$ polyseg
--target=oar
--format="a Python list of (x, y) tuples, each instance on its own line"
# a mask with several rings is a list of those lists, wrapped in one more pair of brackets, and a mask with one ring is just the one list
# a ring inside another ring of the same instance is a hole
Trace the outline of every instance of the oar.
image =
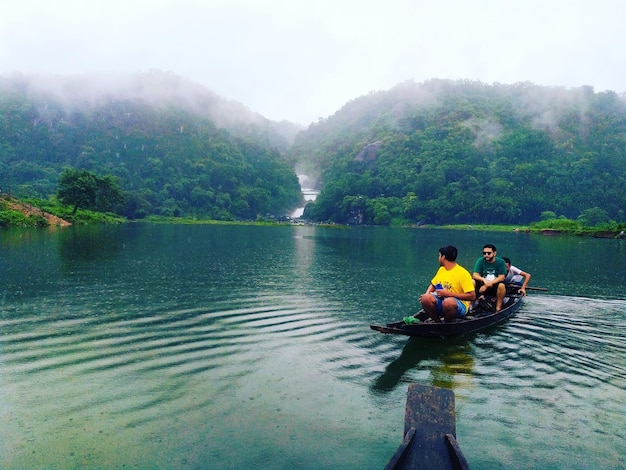
[(527, 285), (526, 290), (543, 291), (548, 291), (548, 289), (546, 288), (538, 287), (534, 287), (528, 286)]

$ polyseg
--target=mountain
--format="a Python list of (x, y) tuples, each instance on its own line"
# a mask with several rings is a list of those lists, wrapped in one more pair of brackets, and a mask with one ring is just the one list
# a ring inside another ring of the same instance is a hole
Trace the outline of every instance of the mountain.
[(27, 76), (17, 73), (4, 77), (0, 76), (0, 93), (20, 93), (34, 101), (44, 101), (49, 100), (66, 110), (87, 110), (96, 108), (115, 101), (133, 101), (148, 104), (158, 110), (163, 110), (174, 107), (181, 108), (195, 116), (211, 120), (216, 127), (225, 129), (237, 137), (247, 137), (251, 135), (262, 138), (268, 145), (283, 152), (292, 144), (296, 134), (304, 129), (301, 125), (285, 121), (272, 121), (252, 111), (242, 103), (225, 99), (203, 86), (172, 73), (154, 70), (149, 72), (125, 75), (99, 75)]
[(30, 196), (47, 197), (56, 193), (58, 177), (65, 168), (85, 169), (98, 174), (110, 174), (118, 178), (126, 194), (126, 204), (119, 212), (129, 217), (142, 217), (148, 214), (204, 216), (219, 219), (253, 219), (266, 213), (283, 214), (301, 204), (301, 195), (298, 181), (292, 166), (281, 156), (301, 128), (295, 124), (269, 121), (240, 104), (224, 100), (208, 90), (171, 74), (153, 72), (131, 76), (98, 78), (94, 77), (27, 77), (16, 75), (0, 79), (0, 188), (19, 197)]
[(308, 205), (304, 215), (311, 220), (385, 225), (415, 223), (472, 223), (525, 224), (539, 220), (546, 214), (605, 222), (625, 220), (626, 194), (626, 97), (609, 91), (597, 93), (591, 88), (544, 87), (525, 82), (512, 85), (450, 80), (408, 81), (390, 89), (355, 98), (329, 117), (304, 129), (292, 123), (270, 121), (241, 104), (225, 100), (200, 85), (169, 73), (152, 72), (130, 76), (88, 77), (26, 77), (18, 74), (0, 78), (0, 189), (18, 196), (48, 197), (56, 193), (60, 173), (69, 167), (117, 177), (127, 201), (117, 212), (135, 219), (151, 214), (192, 215), (222, 219), (253, 219), (266, 213), (281, 215), (303, 203), (296, 173), (307, 176), (307, 187), (322, 190), (315, 202)]
[(523, 224), (539, 220), (543, 212), (554, 212), (558, 217), (577, 218), (591, 210), (607, 219), (623, 221), (626, 204), (626, 97), (612, 92), (597, 93), (590, 87), (571, 89), (538, 86), (527, 82), (509, 85), (465, 81), (432, 80), (422, 83), (406, 82), (386, 91), (379, 91), (350, 101), (332, 116), (313, 125), (299, 134), (286, 157), (298, 164), (299, 171), (318, 179), (322, 190), (316, 202), (308, 205), (304, 215), (310, 219), (347, 223), (387, 224), (396, 223), (492, 223)]

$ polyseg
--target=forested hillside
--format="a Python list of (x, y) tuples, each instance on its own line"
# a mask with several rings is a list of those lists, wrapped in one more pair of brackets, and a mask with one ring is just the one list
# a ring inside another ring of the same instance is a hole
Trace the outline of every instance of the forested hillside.
[(0, 190), (21, 197), (49, 197), (57, 194), (59, 179), (64, 170), (88, 171), (107, 181), (107, 174), (116, 178), (125, 200), (115, 211), (132, 219), (152, 214), (250, 220), (268, 214), (281, 215), (296, 207), (302, 200), (295, 170), (317, 182), (322, 194), (306, 208), (304, 216), (310, 220), (360, 224), (455, 223), (528, 224), (548, 213), (571, 219), (583, 217), (597, 222), (626, 221), (626, 98), (613, 92), (596, 92), (590, 87), (571, 89), (538, 86), (528, 83), (509, 85), (462, 81), (434, 80), (422, 83), (408, 82), (352, 100), (332, 116), (313, 124), (305, 131), (288, 122), (272, 122), (237, 103), (227, 102), (204, 88), (168, 73), (150, 72), (113, 83), (68, 77), (48, 81), (18, 76), (0, 79)]
[(536, 86), (528, 83), (512, 85), (489, 85), (477, 82), (433, 80), (421, 84), (410, 82), (351, 101), (334, 115), (313, 125), (299, 136), (287, 154), (305, 173), (319, 177), (322, 190), (316, 202), (308, 205), (304, 215), (312, 220), (370, 224), (411, 223), (480, 223), (523, 224), (539, 220), (542, 213), (552, 211), (558, 216), (576, 219), (583, 213), (623, 222), (626, 205), (626, 100), (613, 92), (595, 93), (591, 87), (572, 89)]
[(299, 205), (301, 200), (300, 187), (292, 166), (286, 163), (280, 153), (289, 146), (298, 128), (290, 123), (273, 123), (235, 103), (229, 103), (208, 92), (167, 74), (149, 74), (137, 77), (120, 89), (92, 90), (90, 81), (62, 79), (57, 83), (41, 83), (19, 76), (0, 80), (0, 189), (19, 197), (47, 197), (56, 194), (59, 178), (64, 169), (87, 170), (95, 174), (116, 176), (126, 199), (117, 212), (132, 218), (140, 218), (150, 214), (173, 216), (192, 215), (217, 219), (254, 219), (267, 213), (279, 215)]

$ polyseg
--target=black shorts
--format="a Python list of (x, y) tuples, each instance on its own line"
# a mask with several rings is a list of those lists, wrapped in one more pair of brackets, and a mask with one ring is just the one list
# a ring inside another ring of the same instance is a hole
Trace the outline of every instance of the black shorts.
[(481, 287), (485, 284), (480, 281), (476, 281), (476, 294), (477, 296), (481, 295), (488, 296), (496, 296), (498, 287), (501, 283), (501, 282), (496, 283), (487, 288), (483, 293), (479, 292)]

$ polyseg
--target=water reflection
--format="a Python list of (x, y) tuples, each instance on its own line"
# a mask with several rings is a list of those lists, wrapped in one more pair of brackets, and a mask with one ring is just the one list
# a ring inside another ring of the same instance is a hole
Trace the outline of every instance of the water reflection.
[(432, 385), (457, 391), (464, 388), (473, 388), (472, 374), (475, 362), (470, 352), (470, 345), (466, 344), (464, 347), (451, 351), (442, 356), (440, 365), (433, 368), (431, 373), (432, 375)]
[(407, 371), (421, 367), (430, 371), (430, 385), (451, 389), (469, 386), (474, 362), (471, 356), (470, 340), (466, 338), (450, 338), (445, 340), (437, 338), (409, 338), (402, 349), (400, 356), (387, 365), (384, 372), (372, 383), (371, 390), (378, 392), (389, 392), (405, 379)]
[(110, 227), (89, 226), (83, 227), (78, 230), (71, 228), (64, 229), (58, 233), (58, 246), (60, 257), (68, 267), (73, 265), (77, 262), (88, 262), (101, 261), (109, 259), (120, 254), (128, 241), (127, 236), (127, 231), (121, 231), (116, 227)]

